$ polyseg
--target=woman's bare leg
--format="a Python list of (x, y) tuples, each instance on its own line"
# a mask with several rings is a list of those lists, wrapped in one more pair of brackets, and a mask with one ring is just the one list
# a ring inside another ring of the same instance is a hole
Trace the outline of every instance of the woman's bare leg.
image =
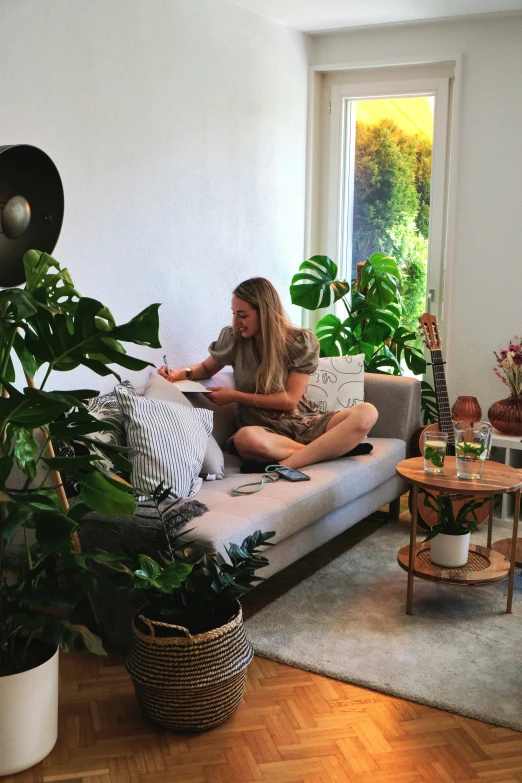
[(239, 429), (234, 436), (234, 445), (238, 453), (243, 459), (266, 460), (273, 460), (276, 462), (283, 462), (291, 455), (306, 447), (285, 436), (268, 432), (263, 427), (257, 426), (246, 426)]
[(369, 403), (362, 403), (347, 410), (341, 411), (333, 416), (328, 425), (326, 432), (311, 443), (279, 460), (289, 467), (297, 469), (312, 464), (339, 457), (348, 452), (362, 441), (377, 421), (378, 413), (375, 407)]

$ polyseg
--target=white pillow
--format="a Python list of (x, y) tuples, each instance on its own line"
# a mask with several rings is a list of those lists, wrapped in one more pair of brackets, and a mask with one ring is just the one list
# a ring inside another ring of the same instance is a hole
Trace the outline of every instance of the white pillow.
[[(155, 371), (151, 371), (144, 393), (145, 397), (184, 405), (190, 408), (199, 406), (193, 406), (192, 402), (175, 386), (160, 376)], [(224, 479), (224, 456), (222, 451), (215, 438), (211, 435), (208, 442), (201, 470), (201, 477), (205, 480)]]
[(328, 357), (320, 359), (317, 371), (310, 375), (310, 380), (306, 388), (305, 394), (308, 399), (317, 403), (322, 412), (342, 410), (364, 402), (364, 353), (352, 356), (338, 357)]
[(124, 415), (128, 445), (130, 449), (129, 456), (133, 464), (132, 484), (149, 496), (161, 482), (171, 489), (172, 496), (180, 498), (191, 498), (200, 490), (202, 481), (199, 477), (208, 440), (212, 431), (212, 412), (140, 396), (131, 396), (125, 388), (118, 385), (115, 389), (120, 409)]

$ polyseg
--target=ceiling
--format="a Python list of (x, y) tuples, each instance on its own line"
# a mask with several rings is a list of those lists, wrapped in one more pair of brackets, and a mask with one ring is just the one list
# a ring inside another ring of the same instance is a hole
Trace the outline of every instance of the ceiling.
[(499, 12), (522, 11), (522, 0), (231, 0), (235, 4), (285, 25), (304, 32), (310, 32), (373, 25), (407, 22)]

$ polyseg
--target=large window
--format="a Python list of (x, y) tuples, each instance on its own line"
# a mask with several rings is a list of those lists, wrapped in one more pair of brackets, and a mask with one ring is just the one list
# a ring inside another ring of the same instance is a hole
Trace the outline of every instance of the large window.
[(319, 87), (321, 116), (315, 120), (315, 175), (312, 181), (311, 218), (313, 239), (311, 252), (330, 255), (336, 262), (343, 276), (350, 281), (356, 277), (358, 264), (377, 251), (395, 256), (402, 271), (402, 293), (405, 306), (404, 325), (417, 329), (419, 315), (427, 309), (442, 320), (446, 224), (448, 136), (453, 65), (446, 63), (430, 67), (390, 69), (372, 69), (320, 75)]

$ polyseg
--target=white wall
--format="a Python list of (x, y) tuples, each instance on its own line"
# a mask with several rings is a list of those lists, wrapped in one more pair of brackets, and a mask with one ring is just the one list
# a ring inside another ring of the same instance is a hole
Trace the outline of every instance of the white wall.
[[(0, 66), (2, 93), (0, 108), (0, 144), (27, 143), (41, 147), (56, 163), (65, 187), (65, 215), (62, 233), (53, 255), (69, 268), (79, 291), (107, 303), (120, 323), (159, 300), (163, 351), (134, 350), (136, 354), (160, 363), (165, 350), (173, 367), (205, 358), (208, 344), (230, 320), (230, 294), (233, 287), (252, 274), (269, 277), (288, 301), (288, 283), (303, 258), (307, 66), (305, 37), (221, 0), (0, 0)], [(79, 386), (107, 389), (114, 383), (81, 370), (54, 379), (52, 387)], [(124, 370), (122, 374), (139, 384), (142, 379)]]
[(316, 65), (414, 62), (428, 58), (439, 60), (460, 54), (464, 56), (460, 105), (461, 117), (458, 152), (455, 246), (452, 274), (452, 294), (446, 305), (449, 310), (449, 346), (446, 371), (451, 402), (459, 395), (476, 395), (481, 403), (484, 419), (490, 403), (506, 396), (505, 388), (492, 372), (493, 350), (506, 345), (514, 335), (522, 333), (521, 295), (522, 287), (522, 162), (521, 139), (522, 117), (522, 16), (513, 16), (375, 28), (315, 36), (311, 39), (310, 61)]

